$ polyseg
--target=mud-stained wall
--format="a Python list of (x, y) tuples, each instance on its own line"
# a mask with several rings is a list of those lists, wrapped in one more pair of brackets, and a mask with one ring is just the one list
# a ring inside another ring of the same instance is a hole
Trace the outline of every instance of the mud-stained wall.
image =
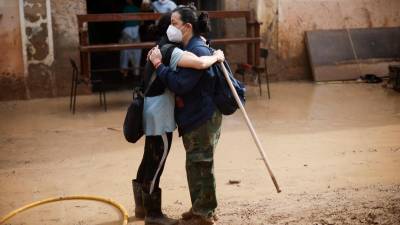
[[(79, 56), (78, 47), (79, 43), (78, 38), (78, 28), (76, 16), (78, 14), (86, 14), (86, 0), (71, 0), (69, 1), (52, 1), (52, 18), (54, 41), (54, 48), (55, 60), (52, 68), (55, 74), (57, 93), (60, 96), (64, 96), (69, 94), (71, 83), (71, 66), (69, 60), (70, 58), (74, 59), (79, 64)], [(80, 93), (84, 92), (88, 93), (89, 89), (86, 87), (80, 87), (79, 91)]]
[[(320, 29), (366, 28), (373, 27), (393, 27), (400, 26), (400, 0), (394, 0), (287, 0), (233, 0), (235, 1), (225, 0), (225, 10), (252, 10), (255, 14), (258, 21), (262, 22), (261, 29), (262, 42), (261, 47), (267, 47), (270, 51), (270, 55), (268, 60), (269, 66), (269, 70), (273, 80), (311, 79), (311, 75), (304, 40), (305, 31)], [(226, 28), (226, 32), (228, 36), (239, 36), (245, 34), (244, 25), (237, 22), (228, 22)], [(227, 51), (228, 57), (232, 58), (236, 61), (243, 60), (242, 56), (246, 54), (245, 46), (228, 46)]]
[[(12, 1), (4, 0), (5, 4), (10, 6), (10, 11), (19, 12), (13, 18), (8, 21), (4, 21), (7, 27), (12, 26), (14, 31), (13, 43), (4, 46), (12, 51), (19, 52), (14, 54), (14, 58), (7, 58), (10, 65), (17, 65), (18, 70), (15, 73), (15, 78), (5, 75), (0, 76), (2, 80), (0, 92), (1, 100), (18, 99), (24, 99), (48, 97), (56, 96), (56, 91), (54, 79), (54, 74), (51, 68), (54, 58), (52, 40), (52, 30), (50, 29), (51, 21), (48, 16), (50, 7), (50, 0), (26, 0)], [(1, 70), (7, 69), (7, 65), (1, 64)], [(10, 48), (13, 44), (16, 48)], [(13, 56), (11, 52), (9, 56)]]
[[(0, 23), (5, 29), (0, 30), (0, 41), (2, 52), (5, 53), (0, 55), (0, 100), (23, 99), (64, 96), (69, 93), (71, 82), (71, 70), (69, 59), (70, 57), (78, 61), (78, 33), (77, 28), (76, 15), (86, 13), (86, 5), (85, 0), (57, 1), (44, 0), (0, 0), (0, 15), (1, 13)], [(87, 88), (79, 91), (82, 92), (88, 92)], [(24, 53), (26, 57), (25, 64), (23, 57)], [(26, 68), (26, 72), (24, 74), (24, 64)], [(22, 13), (22, 16), (19, 15), (19, 9)]]
[(18, 1), (0, 0), (0, 53), (0, 100), (18, 99), (22, 99), (26, 98), (23, 57), (22, 52), (21, 31), (19, 16), (19, 6)]
[(346, 0), (281, 0), (279, 7), (279, 17), (278, 48), (280, 61), (285, 67), (284, 71), (287, 77), (292, 78), (311, 78), (304, 40), (305, 31), (311, 30), (332, 29), (360, 28), (383, 27), (391, 27), (400, 26), (400, 0), (354, 0), (350, 1)]
[[(261, 23), (260, 32), (262, 40), (261, 43), (261, 48), (266, 48), (269, 50), (268, 63), (268, 71), (272, 80), (284, 80), (293, 79), (283, 72), (283, 69), (285, 66), (284, 62), (281, 62), (279, 55), (278, 42), (278, 26), (279, 16), (278, 11), (279, 0), (255, 0), (254, 3), (254, 10), (256, 19)], [(260, 62), (262, 64), (264, 59), (261, 59)]]
[[(76, 14), (86, 14), (86, 0), (59, 1), (41, 0), (25, 0), (25, 12), (26, 20), (29, 21), (27, 27), (29, 75), (29, 85), (33, 87), (40, 84), (44, 87), (40, 92), (38, 91), (31, 93), (32, 97), (43, 97), (64, 96), (68, 95), (71, 87), (71, 66), (69, 61), (70, 57), (79, 63), (78, 40), (78, 32)], [(79, 92), (89, 92), (88, 87), (82, 87)], [(33, 30), (28, 26), (29, 24), (33, 25)], [(48, 19), (48, 14), (52, 16)]]
[[(281, 64), (279, 60), (278, 37), (278, 23), (279, 19), (278, 10), (278, 0), (249, 0), (251, 1), (237, 0), (233, 1), (225, 0), (225, 6), (224, 10), (252, 10), (254, 17), (258, 22), (262, 23), (260, 28), (262, 41), (261, 42), (261, 48), (267, 48), (269, 52), (268, 62), (270, 75), (273, 80), (281, 80), (292, 79), (282, 74), (284, 63)], [(246, 25), (244, 21), (232, 20), (226, 20), (226, 34), (230, 37), (239, 37), (246, 36)], [(247, 56), (247, 49), (246, 45), (231, 45), (226, 47), (226, 53), (231, 61), (236, 62), (244, 62), (245, 58), (242, 56)], [(263, 59), (260, 59), (260, 63), (263, 63)]]

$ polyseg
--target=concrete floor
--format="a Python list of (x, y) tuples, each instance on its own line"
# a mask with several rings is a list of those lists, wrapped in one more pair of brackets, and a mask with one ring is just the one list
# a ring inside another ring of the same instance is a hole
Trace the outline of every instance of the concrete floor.
[[(283, 192), (277, 195), (249, 132), (239, 113), (224, 118), (222, 135), (216, 152), (215, 167), (217, 185), (219, 224), (394, 224), (400, 224), (400, 94), (373, 84), (316, 84), (304, 82), (272, 83), (272, 100), (258, 96), (257, 87), (249, 87), (246, 108), (271, 161), (273, 169)], [(68, 110), (69, 98), (43, 99), (27, 101), (0, 102), (0, 216), (28, 203), (50, 197), (70, 195), (98, 195), (113, 199), (122, 204), (133, 215), (132, 193), (130, 183), (135, 174), (143, 152), (143, 140), (136, 144), (127, 143), (120, 132), (126, 108), (132, 95), (128, 92), (108, 93), (109, 111), (104, 113), (98, 103), (98, 96), (78, 96), (77, 112), (74, 116)], [(104, 204), (82, 201), (72, 201), (42, 206), (23, 213), (10, 220), (8, 224), (70, 224), (120, 225), (118, 212)], [(184, 164), (184, 147), (176, 134), (161, 183), (164, 192), (163, 205), (166, 213), (176, 218), (190, 207)], [(144, 224), (131, 217), (129, 224)], [(240, 184), (230, 185), (228, 180), (239, 180)]]

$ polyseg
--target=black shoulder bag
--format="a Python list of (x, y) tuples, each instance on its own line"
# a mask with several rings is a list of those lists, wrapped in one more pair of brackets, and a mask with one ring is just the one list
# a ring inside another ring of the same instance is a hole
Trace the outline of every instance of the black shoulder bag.
[(156, 78), (156, 72), (154, 72), (151, 77), (151, 79), (144, 93), (143, 94), (140, 92), (136, 95), (131, 103), (128, 108), (125, 118), (123, 126), (123, 132), (125, 137), (127, 141), (131, 143), (135, 143), (144, 135), (143, 124), (143, 114), (144, 98), (149, 90), (151, 86), (151, 85)]
[[(149, 91), (151, 86), (156, 79), (156, 72), (154, 71), (143, 95), (140, 91), (134, 98), (132, 102), (128, 108), (125, 118), (123, 126), (123, 132), (125, 137), (127, 141), (131, 143), (135, 143), (144, 135), (143, 124), (143, 114), (144, 96), (146, 96)], [(164, 64), (169, 65), (171, 57), (173, 51), (176, 46), (172, 44), (165, 44), (161, 49), (162, 56)]]

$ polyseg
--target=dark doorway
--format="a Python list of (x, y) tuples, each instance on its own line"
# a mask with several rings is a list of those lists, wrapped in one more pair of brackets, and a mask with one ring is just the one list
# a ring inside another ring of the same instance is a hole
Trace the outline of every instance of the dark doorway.
[[(126, 77), (119, 71), (120, 59), (120, 54), (119, 50), (114, 52), (95, 52), (91, 54), (91, 68), (92, 72), (91, 77), (94, 80), (102, 80), (107, 90), (114, 90), (132, 88), (137, 83), (133, 76), (130, 74)], [(123, 22), (97, 22), (88, 24), (89, 42), (91, 44), (105, 44), (118, 43), (120, 38), (123, 27)], [(126, 3), (126, 0), (86, 0), (87, 4), (87, 14), (121, 13)], [(93, 90), (94, 92), (98, 88), (94, 84)]]

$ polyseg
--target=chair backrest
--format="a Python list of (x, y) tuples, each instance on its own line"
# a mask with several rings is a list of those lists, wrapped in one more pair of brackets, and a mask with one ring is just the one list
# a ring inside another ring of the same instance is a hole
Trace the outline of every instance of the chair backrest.
[(73, 69), (75, 73), (75, 70), (77, 73), (78, 69), (76, 62), (71, 58), (70, 57), (70, 62)]
[(267, 58), (269, 53), (268, 49), (262, 48), (260, 48), (260, 57), (267, 59), (265, 58)]
[(78, 67), (75, 61), (71, 58), (70, 59), (70, 63), (72, 67), (72, 79), (78, 84), (82, 82), (86, 84), (89, 83), (86, 80), (82, 79), (79, 78), (79, 72)]

